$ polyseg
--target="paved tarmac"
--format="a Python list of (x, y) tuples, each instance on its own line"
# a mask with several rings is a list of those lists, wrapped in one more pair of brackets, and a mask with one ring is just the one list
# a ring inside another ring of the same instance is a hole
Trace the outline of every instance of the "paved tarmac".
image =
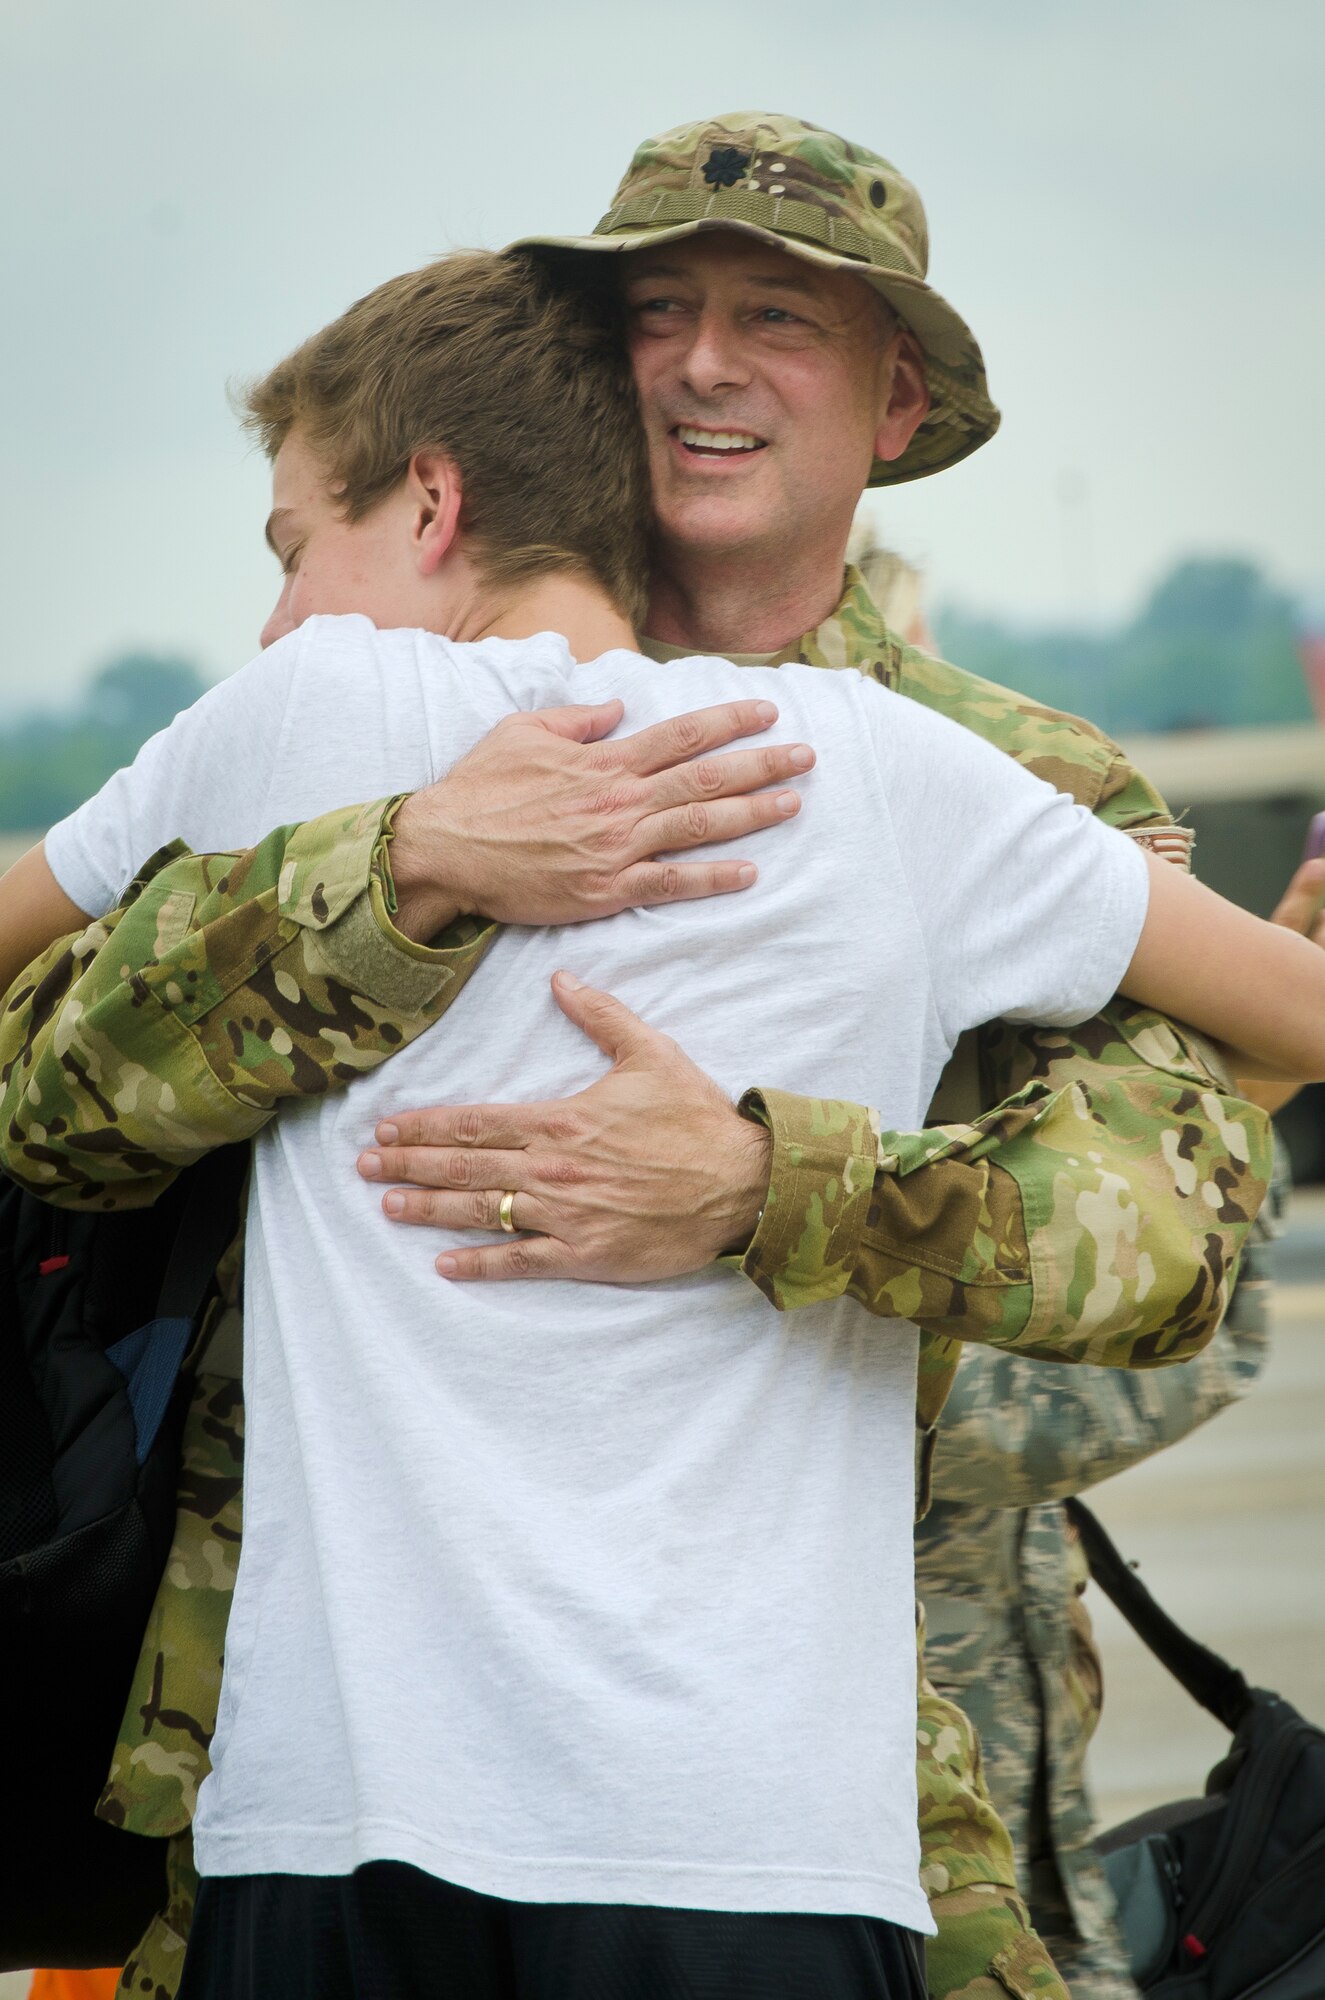
[[(1248, 1397), (1173, 1449), (1097, 1488), (1091, 1500), (1125, 1555), (1140, 1562), (1142, 1575), (1158, 1599), (1201, 1640), (1230, 1656), (1253, 1684), (1275, 1688), (1317, 1721), (1325, 1721), (1325, 1274), (1325, 1187), (1295, 1194), (1287, 1233), (1280, 1246), (1273, 1347), (1267, 1367)], [(1225, 1731), (1185, 1696), (1096, 1590), (1089, 1597), (1104, 1656), (1106, 1707), (1091, 1758), (1099, 1821), (1106, 1827), (1164, 1800), (1200, 1793), (1206, 1772), (1228, 1746)], [(0, 2000), (23, 2000), (27, 1974), (0, 1975)]]

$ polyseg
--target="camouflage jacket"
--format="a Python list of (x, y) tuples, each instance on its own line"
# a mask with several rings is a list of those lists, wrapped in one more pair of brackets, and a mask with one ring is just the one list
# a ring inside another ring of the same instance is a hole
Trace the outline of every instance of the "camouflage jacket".
[[(1182, 1358), (1210, 1337), (1247, 1221), (1264, 1191), (1264, 1120), (1224, 1090), (1198, 1043), (1143, 1010), (1121, 1007), (1078, 1030), (986, 1030), (954, 1064), (967, 1087), (961, 1117), (917, 1135), (881, 1134), (867, 1108), (794, 1099), (768, 1088), (750, 1093), (746, 1108), (769, 1121), (775, 1141), (769, 1203), (742, 1267), (779, 1308), (849, 1291), (874, 1312), (913, 1317), (922, 1329), (920, 1433), (930, 1436), (965, 1338), (1031, 1354), (1143, 1366)], [(0, 1025), (0, 1145), (9, 1171), (56, 1202), (144, 1203), (207, 1146), (256, 1130), (282, 1099), (341, 1085), (433, 1022), (483, 953), (487, 933), (475, 925), (433, 950), (411, 945), (391, 927), (384, 809), (375, 806), (275, 835), (244, 857), (168, 857), (107, 920), (56, 946), (12, 989)], [(933, 1954), (935, 1992), (996, 1992), (978, 1973), (994, 1959), (1011, 1991), (1058, 1991), (1025, 1935), (1008, 1842), (985, 1797), (977, 1747), (960, 1713), (921, 1683), (920, 1757), (925, 1880), (947, 1941)], [(899, 645), (852, 573), (837, 613), (782, 657), (861, 671), (953, 715), (1110, 818), (1160, 836), (1171, 826), (1160, 802), (1098, 733)], [(155, 1696), (150, 1646), (104, 1809), (147, 1832), (183, 1828), (206, 1764), (207, 1710)], [(160, 1731), (163, 1708), (195, 1719), (176, 1744), (174, 1774), (152, 1793), (142, 1731)], [(201, 1574), (218, 1558), (205, 1521), (185, 1510), (179, 1532), (210, 1551), (166, 1575)], [(220, 1664), (208, 1647), (199, 1703)], [(132, 922), (139, 963), (125, 956)]]
[(1060, 1501), (1178, 1441), (1247, 1391), (1267, 1352), (1272, 1239), (1289, 1189), (1286, 1159), (1280, 1151), (1271, 1194), (1252, 1229), (1227, 1317), (1207, 1349), (1181, 1368), (1137, 1373), (1038, 1364), (973, 1346), (966, 1348), (941, 1422), (933, 1464), (933, 1507), (916, 1534), (917, 1585), (928, 1615), (927, 1666), (935, 1684), (967, 1713), (978, 1730), (993, 1800), (1013, 1840), (1021, 1884), (1035, 1922), (1077, 2000), (1136, 2000), (1106, 1880), (1090, 1845), (1095, 1829), (1083, 1769), (1102, 1689), (1098, 1658), (1081, 1596), (1087, 1579), (1086, 1564)]

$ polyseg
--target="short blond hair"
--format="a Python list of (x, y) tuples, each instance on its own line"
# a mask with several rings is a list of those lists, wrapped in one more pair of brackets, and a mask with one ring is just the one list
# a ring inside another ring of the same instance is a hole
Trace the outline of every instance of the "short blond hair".
[(637, 398), (623, 339), (619, 305), (610, 286), (573, 285), (548, 263), (527, 253), (464, 252), (449, 256), (378, 286), (240, 394), (242, 418), (272, 459), (295, 428), (327, 467), (337, 497), (350, 521), (360, 519), (404, 478), (415, 451), (437, 448), (457, 466), (462, 490), (461, 527), (471, 539), (476, 564), (489, 583), (518, 583), (540, 573), (582, 569), (597, 579), (632, 623), (639, 622), (645, 603), (652, 518), (647, 457)]

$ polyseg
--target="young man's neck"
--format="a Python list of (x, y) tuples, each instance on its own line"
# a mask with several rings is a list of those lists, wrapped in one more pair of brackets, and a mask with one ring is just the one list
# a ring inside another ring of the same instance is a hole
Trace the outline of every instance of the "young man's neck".
[(663, 553), (654, 572), (645, 630), (651, 639), (708, 653), (772, 654), (794, 643), (833, 614), (842, 594), (845, 553), (801, 571), (770, 570), (742, 565), (739, 557), (695, 560), (690, 551), (674, 557)]
[(479, 587), (448, 625), (448, 637), (467, 642), (490, 637), (522, 639), (547, 630), (564, 635), (574, 659), (587, 662), (614, 648), (636, 649), (635, 632), (600, 584), (590, 577), (570, 572), (551, 572), (513, 586), (490, 589)]

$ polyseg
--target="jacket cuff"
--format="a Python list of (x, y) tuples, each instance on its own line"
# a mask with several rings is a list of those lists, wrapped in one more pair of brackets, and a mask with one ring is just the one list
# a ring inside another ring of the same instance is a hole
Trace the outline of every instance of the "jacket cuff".
[(388, 857), (394, 817), (405, 794), (325, 816), (300, 827), (290, 841), (280, 883), (282, 913), (318, 932), (317, 949), (328, 970), (356, 991), (402, 1015), (416, 1015), (428, 1008), (462, 968), (467, 971), (496, 935), (496, 924), (466, 917), (458, 919), (430, 945), (420, 944), (397, 929), (393, 921), (397, 902)]
[(323, 930), (337, 921), (369, 886), (375, 857), (388, 822), (401, 800), (392, 797), (328, 813), (294, 827), (287, 842), (278, 885), (279, 912), (305, 928)]
[(837, 1297), (845, 1291), (856, 1265), (878, 1164), (878, 1142), (871, 1113), (866, 1107), (755, 1088), (745, 1092), (738, 1107), (742, 1114), (764, 1124), (773, 1136), (773, 1154), (768, 1193), (762, 1215), (739, 1267), (780, 1311)]

